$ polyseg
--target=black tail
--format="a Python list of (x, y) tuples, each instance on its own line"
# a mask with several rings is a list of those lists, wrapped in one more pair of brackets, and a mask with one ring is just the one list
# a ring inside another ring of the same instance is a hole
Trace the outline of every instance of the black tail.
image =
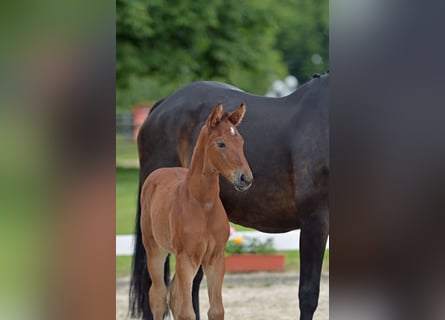
[[(145, 249), (142, 242), (142, 234), (140, 226), (141, 208), (140, 204), (141, 182), (139, 185), (137, 211), (135, 231), (135, 243), (132, 264), (132, 272), (130, 284), (129, 299), (129, 313), (131, 318), (140, 318), (142, 315), (142, 319), (147, 320), (152, 320), (153, 316), (149, 304), (148, 295), (148, 291), (151, 285), (151, 279), (148, 273), (146, 263), (146, 256)], [(167, 257), (164, 269), (164, 280), (167, 287), (170, 281), (170, 276), (169, 259)], [(169, 313), (167, 308), (164, 317)]]

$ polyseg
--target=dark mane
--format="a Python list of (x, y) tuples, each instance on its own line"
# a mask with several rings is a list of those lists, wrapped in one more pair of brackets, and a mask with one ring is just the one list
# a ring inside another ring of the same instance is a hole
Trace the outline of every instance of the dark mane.
[(166, 98), (165, 96), (164, 98), (156, 102), (151, 108), (149, 112), (149, 114), (161, 104), (162, 104), (162, 103)]
[(319, 78), (326, 75), (329, 75), (329, 68), (328, 70), (320, 74), (321, 73), (317, 73), (313, 74), (312, 79), (317, 78)]

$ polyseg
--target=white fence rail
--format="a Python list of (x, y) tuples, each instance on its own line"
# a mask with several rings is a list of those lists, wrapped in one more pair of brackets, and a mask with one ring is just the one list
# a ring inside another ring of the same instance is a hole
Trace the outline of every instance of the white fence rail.
[[(231, 234), (230, 239), (239, 236), (247, 238), (256, 238), (264, 242), (264, 241), (272, 237), (274, 246), (276, 250), (299, 250), (299, 244), (300, 230), (295, 230), (285, 233), (281, 233), (277, 234), (267, 233), (256, 231), (236, 231), (235, 233)], [(116, 256), (129, 256), (133, 255), (134, 243), (135, 235), (116, 235)], [(328, 239), (326, 248), (329, 249), (329, 237)]]

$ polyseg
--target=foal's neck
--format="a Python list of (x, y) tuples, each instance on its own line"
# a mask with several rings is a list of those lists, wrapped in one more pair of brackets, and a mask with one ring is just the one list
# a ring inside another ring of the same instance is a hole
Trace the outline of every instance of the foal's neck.
[(186, 184), (192, 196), (204, 205), (208, 205), (216, 199), (219, 195), (219, 172), (208, 163), (206, 159), (206, 145), (205, 140), (206, 128), (202, 128), (198, 138), (193, 153), (186, 179)]

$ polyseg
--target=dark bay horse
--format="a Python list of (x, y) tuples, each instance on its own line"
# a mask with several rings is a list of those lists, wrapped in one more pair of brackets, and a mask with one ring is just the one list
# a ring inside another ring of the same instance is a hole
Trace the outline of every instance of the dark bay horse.
[(246, 108), (242, 105), (230, 114), (224, 112), (220, 103), (213, 111), (200, 131), (193, 153), (189, 168), (177, 167), (160, 168), (152, 172), (144, 182), (141, 192), (141, 220), (142, 241), (146, 251), (148, 272), (153, 282), (148, 292), (151, 311), (155, 320), (162, 320), (167, 307), (167, 288), (164, 282), (164, 264), (169, 253), (176, 255), (176, 272), (170, 288), (170, 306), (175, 319), (194, 320), (195, 316), (192, 301), (192, 284), (194, 277), (201, 265), (207, 278), (210, 307), (208, 314), (209, 320), (224, 320), (224, 312), (222, 298), (222, 285), (225, 269), (225, 258), (224, 253), (229, 234), (229, 220), (219, 196), (220, 192), (219, 174), (222, 174), (239, 191), (248, 190), (252, 184), (252, 174), (243, 152), (243, 140), (236, 128), (243, 118)]
[[(140, 164), (140, 185), (149, 173), (160, 167), (189, 166), (193, 147), (201, 127), (216, 101), (222, 103), (227, 110), (233, 110), (243, 102), (250, 107), (238, 129), (245, 141), (245, 154), (256, 181), (248, 191), (241, 193), (235, 191), (225, 180), (221, 180), (221, 198), (230, 221), (266, 232), (279, 233), (300, 228), (300, 272), (299, 293), (300, 319), (311, 319), (318, 303), (320, 279), (323, 256), (329, 231), (328, 189), (329, 173), (329, 111), (328, 106), (329, 74), (324, 74), (307, 82), (289, 96), (278, 98), (270, 98), (250, 94), (230, 85), (212, 82), (200, 82), (192, 83), (160, 101), (155, 105), (141, 128), (138, 141)], [(151, 281), (146, 271), (144, 250), (139, 226), (140, 212), (138, 207), (136, 226), (136, 238), (130, 294), (130, 312), (134, 317), (143, 314), (144, 319), (150, 319), (151, 313), (148, 308), (147, 291)], [(198, 289), (202, 274), (200, 269), (193, 284), (194, 307), (199, 319)], [(166, 275), (165, 281), (170, 281)]]

